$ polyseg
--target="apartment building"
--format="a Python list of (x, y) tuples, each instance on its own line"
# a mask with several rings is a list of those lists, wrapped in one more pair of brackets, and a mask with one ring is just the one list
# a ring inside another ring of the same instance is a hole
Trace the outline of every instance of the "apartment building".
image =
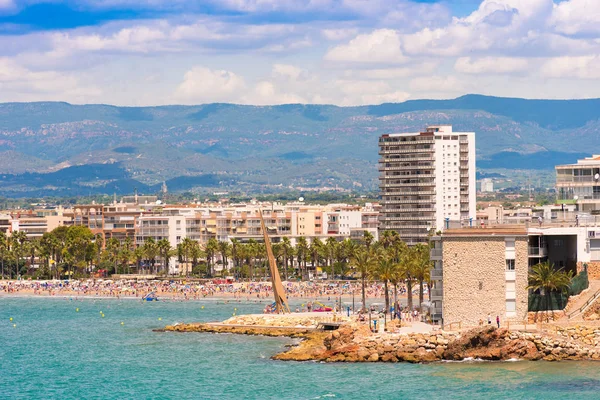
[(395, 230), (406, 243), (413, 244), (426, 241), (432, 229), (436, 231), (452, 226), (468, 226), (474, 223), (476, 212), (475, 139), (475, 133), (454, 132), (450, 125), (428, 126), (425, 132), (385, 134), (379, 138), (381, 214), (379, 230)]
[(19, 211), (0, 215), (0, 231), (9, 235), (13, 232), (21, 231), (25, 233), (28, 239), (41, 238), (45, 232), (49, 232), (61, 225), (69, 224), (71, 219), (55, 212), (43, 212), (35, 210), (33, 211)]
[(431, 272), (432, 286), (432, 316), (434, 321), (447, 323), (458, 322), (468, 325), (475, 325), (488, 314), (499, 315), (502, 321), (511, 320), (520, 322), (526, 318), (529, 304), (528, 273), (532, 266), (542, 262), (548, 262), (556, 268), (577, 274), (586, 269), (589, 279), (600, 279), (600, 224), (592, 222), (570, 223), (558, 221), (540, 224), (511, 224), (444, 230), (442, 235), (432, 237), (431, 258), (435, 265)]
[(595, 155), (582, 160), (578, 160), (576, 164), (558, 165), (555, 167), (556, 173), (556, 181), (557, 199), (559, 203), (568, 204), (576, 204), (579, 211), (596, 215), (600, 214), (600, 155)]
[(485, 321), (488, 315), (499, 316), (502, 321), (510, 320), (521, 321), (526, 318), (528, 309), (528, 293), (527, 286), (529, 259), (528, 247), (529, 239), (527, 231), (522, 225), (489, 229), (451, 229), (444, 232), (443, 237), (433, 240), (432, 258), (436, 267), (432, 270), (433, 290), (432, 288), (433, 318), (444, 323), (460, 322), (465, 325), (477, 326), (480, 321)]

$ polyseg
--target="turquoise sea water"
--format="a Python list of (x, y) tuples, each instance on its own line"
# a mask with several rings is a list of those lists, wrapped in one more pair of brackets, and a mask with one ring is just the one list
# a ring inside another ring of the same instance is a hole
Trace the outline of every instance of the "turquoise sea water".
[(142, 303), (136, 300), (79, 300), (24, 298), (0, 298), (0, 399), (42, 398), (73, 399), (164, 399), (168, 398), (219, 399), (229, 398), (242, 399), (479, 399), (531, 399), (600, 398), (600, 363), (586, 362), (548, 363), (544, 362), (464, 363), (440, 363), (424, 365), (398, 364), (338, 364), (283, 362), (270, 360), (270, 356), (284, 349), (291, 339), (189, 333), (185, 334), (152, 332), (152, 329), (176, 322), (223, 320), (232, 315), (234, 306), (238, 313), (260, 312), (265, 304), (218, 304), (214, 301)]

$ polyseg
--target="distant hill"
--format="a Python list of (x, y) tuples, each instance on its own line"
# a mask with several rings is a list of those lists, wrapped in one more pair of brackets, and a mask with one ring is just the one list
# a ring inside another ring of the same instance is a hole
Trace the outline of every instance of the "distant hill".
[(127, 193), (134, 187), (142, 191), (157, 191), (164, 180), (171, 191), (239, 187), (247, 190), (268, 192), (285, 190), (289, 187), (323, 186), (362, 189), (377, 188), (377, 137), (384, 133), (419, 131), (430, 124), (452, 124), (457, 131), (475, 131), (479, 168), (548, 169), (557, 163), (574, 162), (582, 156), (600, 152), (600, 99), (580, 100), (533, 100), (467, 95), (451, 100), (420, 100), (360, 107), (340, 107), (328, 105), (308, 105), (252, 106), (215, 103), (195, 106), (121, 107), (106, 105), (73, 105), (61, 102), (9, 103), (0, 104), (0, 196), (19, 196), (40, 194)]

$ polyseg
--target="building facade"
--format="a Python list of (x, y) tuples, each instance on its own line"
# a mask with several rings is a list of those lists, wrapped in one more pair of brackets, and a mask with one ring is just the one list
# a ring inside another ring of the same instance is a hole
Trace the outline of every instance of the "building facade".
[(451, 226), (467, 226), (472, 225), (476, 217), (475, 133), (453, 132), (451, 125), (428, 126), (425, 132), (388, 134), (382, 135), (379, 140), (381, 209), (380, 214), (380, 230), (395, 230), (406, 243), (413, 244), (426, 241), (432, 230), (438, 231)]
[(567, 204), (572, 203), (577, 205), (579, 211), (592, 214), (600, 214), (600, 155), (594, 155), (594, 156), (580, 160), (576, 164), (560, 165), (556, 166), (556, 179), (557, 199), (559, 203)]

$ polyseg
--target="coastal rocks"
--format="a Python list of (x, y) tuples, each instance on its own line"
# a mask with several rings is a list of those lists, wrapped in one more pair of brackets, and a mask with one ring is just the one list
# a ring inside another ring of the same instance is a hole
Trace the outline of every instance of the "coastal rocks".
[[(484, 327), (486, 328), (472, 330), (467, 332), (460, 338), (450, 343), (443, 354), (443, 358), (447, 360), (462, 360), (469, 358), (488, 360), (499, 360), (511, 358), (519, 358), (525, 355), (529, 357), (540, 358), (537, 352), (537, 348), (533, 344), (533, 348), (523, 341), (519, 339), (515, 339), (511, 341), (507, 341), (509, 331), (505, 329), (498, 329), (494, 327)], [(518, 357), (512, 357), (517, 355), (518, 352)]]
[(399, 362), (424, 363), (445, 360), (463, 360), (470, 359), (493, 360), (508, 360), (513, 359), (558, 361), (563, 360), (600, 360), (600, 329), (582, 326), (564, 327), (555, 326), (551, 331), (537, 332), (510, 331), (489, 326), (459, 333), (440, 331), (425, 333), (372, 333), (366, 324), (354, 323), (342, 324), (336, 331), (323, 331), (305, 327), (283, 326), (239, 325), (207, 323), (208, 324), (179, 324), (165, 327), (164, 331), (183, 332), (203, 332), (295, 337), (303, 339), (297, 345), (291, 346), (288, 350), (273, 357), (272, 359), (290, 361), (357, 362)]

